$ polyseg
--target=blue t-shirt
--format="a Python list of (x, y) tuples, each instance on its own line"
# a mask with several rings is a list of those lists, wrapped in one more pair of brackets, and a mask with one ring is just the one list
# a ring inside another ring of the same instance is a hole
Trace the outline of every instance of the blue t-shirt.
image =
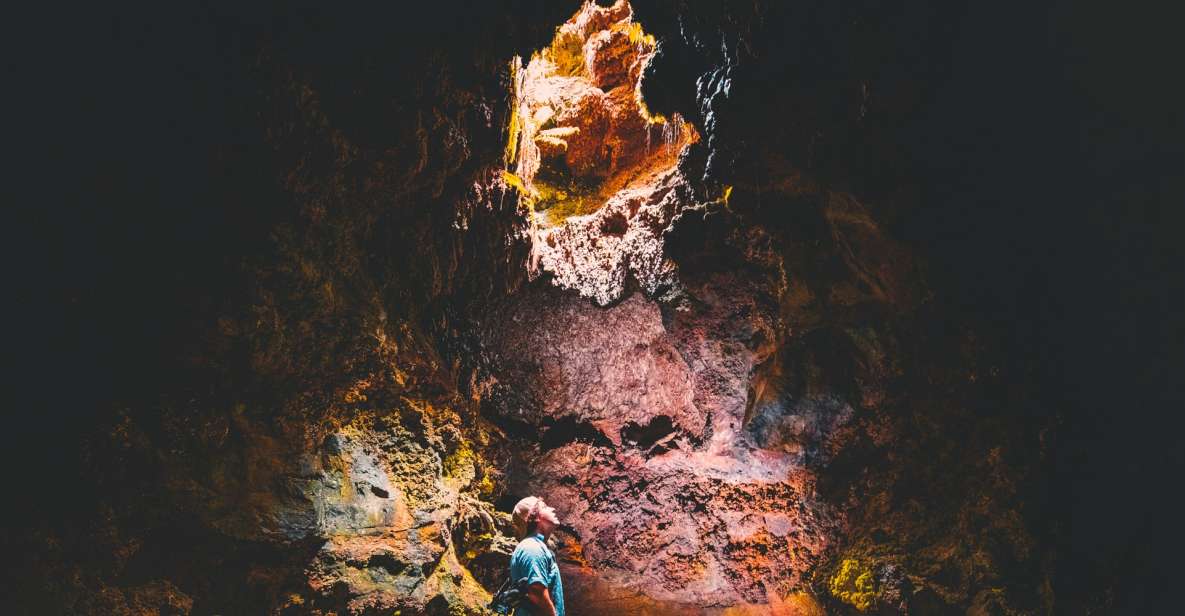
[[(558, 616), (565, 616), (562, 585), (559, 571), (554, 554), (545, 544), (543, 535), (538, 534), (521, 540), (510, 558), (510, 578), (515, 581), (526, 578), (529, 584), (540, 583), (547, 587)], [(534, 605), (527, 598), (514, 611), (514, 616), (532, 616)]]

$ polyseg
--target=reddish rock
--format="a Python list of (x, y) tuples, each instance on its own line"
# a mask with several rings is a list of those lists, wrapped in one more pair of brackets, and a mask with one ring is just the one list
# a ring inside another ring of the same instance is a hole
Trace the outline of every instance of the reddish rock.
[[(531, 403), (514, 409), (513, 418), (542, 426), (562, 420), (588, 425), (606, 441), (618, 446), (630, 436), (630, 427), (649, 426), (658, 415), (667, 418), (670, 429), (662, 437), (678, 432), (684, 439), (702, 440), (706, 424), (704, 414), (693, 406), (691, 371), (667, 337), (657, 305), (635, 295), (606, 312), (586, 302), (569, 300), (561, 296), (541, 295), (534, 302), (513, 304), (491, 321), (486, 335), (495, 351), (494, 361), (506, 368), (499, 376), (520, 386), (517, 394)], [(580, 335), (560, 335), (562, 331)]]
[[(529, 394), (503, 398), (498, 411), (539, 431), (545, 450), (531, 456), (530, 469), (518, 490), (546, 495), (572, 530), (559, 544), (560, 554), (579, 566), (573, 573), (583, 581), (567, 585), (594, 614), (610, 610), (612, 605), (647, 605), (663, 614), (679, 605), (724, 606), (764, 602), (767, 585), (784, 593), (802, 582), (802, 574), (817, 564), (836, 537), (838, 514), (814, 497), (814, 473), (801, 463), (802, 457), (776, 443), (763, 444), (743, 425), (750, 375), (755, 355), (750, 340), (771, 335), (769, 314), (753, 302), (754, 290), (726, 277), (694, 291), (703, 300), (699, 308), (663, 317), (657, 304), (636, 294), (609, 308), (601, 310), (575, 297), (546, 291), (524, 295), (489, 315), (484, 334), (500, 386)], [(595, 588), (609, 588), (622, 599), (610, 599)]]
[(547, 125), (563, 128), (577, 128), (577, 132), (564, 139), (567, 143), (564, 158), (568, 169), (576, 178), (593, 176), (603, 178), (609, 173), (609, 153), (605, 146), (605, 136), (609, 129), (610, 119), (604, 93), (577, 78), (550, 78), (542, 85), (553, 93), (548, 102), (556, 110), (552, 119)]
[(593, 85), (603, 90), (608, 91), (621, 85), (632, 88), (636, 82), (636, 78), (642, 59), (637, 49), (630, 41), (627, 29), (619, 28), (597, 31), (587, 38), (583, 49), (586, 74), (590, 76)]
[[(1046, 453), (1045, 440), (975, 406), (998, 369), (977, 340), (936, 317), (909, 249), (887, 236), (886, 216), (851, 195), (826, 191), (767, 153), (770, 168), (735, 180), (754, 183), (700, 204), (684, 173), (699, 175), (696, 158), (678, 159), (697, 133), (676, 118), (660, 123), (639, 105), (637, 82), (654, 46), (637, 32), (625, 1), (606, 8), (588, 1), (557, 35), (552, 62), (530, 63), (515, 92), (522, 136), (516, 171), (523, 183), (573, 173), (598, 180), (591, 208), (562, 215), (512, 199), (481, 170), (497, 130), (487, 89), (458, 90), (475, 76), (429, 74), (398, 107), (407, 124), (374, 122), (391, 112), (349, 119), (341, 99), (320, 101), (315, 82), (265, 87), (267, 132), (292, 206), (243, 266), (247, 298), (220, 304), (209, 346), (193, 345), (197, 387), (120, 414), (85, 446), (87, 459), (105, 467), (89, 490), (105, 499), (93, 528), (26, 538), (52, 567), (30, 577), (42, 596), (65, 597), (55, 608), (17, 612), (122, 614), (203, 612), (329, 614), (477, 614), (502, 576), (513, 541), (499, 507), (528, 491), (547, 496), (568, 523), (554, 538), (573, 614), (822, 614), (809, 592), (826, 592), (842, 561), (873, 578), (880, 612), (1037, 612), (1037, 596), (1005, 592), (1002, 573), (1020, 571), (1036, 588), (1049, 554), (1028, 532), (1024, 500), (1042, 483), (1024, 480)], [(531, 229), (535, 286), (525, 284), (523, 227)], [(730, 87), (726, 62), (704, 83), (723, 98)], [(302, 74), (301, 68), (260, 60), (263, 75)], [(391, 133), (366, 145), (350, 135), (385, 133)], [(789, 123), (814, 130), (810, 117)], [(827, 609), (846, 609), (836, 595)]]

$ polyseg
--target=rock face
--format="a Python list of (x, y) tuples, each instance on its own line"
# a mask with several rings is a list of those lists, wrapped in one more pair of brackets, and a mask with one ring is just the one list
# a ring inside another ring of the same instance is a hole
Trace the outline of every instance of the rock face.
[(489, 361), (505, 369), (498, 373), (510, 383), (507, 394), (522, 402), (510, 410), (512, 419), (528, 422), (542, 428), (545, 422), (587, 425), (593, 440), (621, 446), (631, 430), (652, 424), (656, 413), (663, 413), (662, 422), (671, 427), (668, 435), (702, 441), (707, 427), (704, 415), (693, 406), (693, 382), (690, 370), (666, 335), (657, 305), (635, 295), (606, 312), (586, 302), (555, 294), (524, 297), (522, 302), (495, 313), (484, 335), (495, 350)]
[[(442, 600), (475, 612), (485, 604), (486, 592), (461, 563), (452, 540), (452, 528), (484, 522), (486, 532), (495, 531), (489, 511), (471, 496), (462, 496), (461, 489), (473, 480), (474, 470), (454, 448), (453, 457), (437, 463), (429, 447), (418, 447), (397, 429), (383, 429), (381, 421), (376, 429), (347, 429), (326, 438), (323, 450), (323, 472), (311, 500), (319, 521), (316, 536), (325, 540), (307, 571), (309, 587), (317, 598), (347, 599), (345, 608), (354, 613), (388, 609), (424, 610), (430, 602)], [(461, 446), (454, 434), (452, 447)]]
[(637, 294), (604, 311), (576, 297), (545, 291), (520, 297), (486, 322), (498, 383), (507, 391), (496, 408), (508, 418), (529, 423), (544, 443), (513, 490), (545, 495), (571, 527), (561, 552), (573, 594), (593, 614), (650, 605), (712, 607), (766, 602), (766, 593), (782, 593), (797, 586), (829, 545), (837, 524), (834, 511), (814, 498), (814, 479), (800, 463), (802, 457), (783, 448), (758, 447), (743, 427), (750, 373), (758, 353), (756, 340), (771, 333), (768, 318), (735, 281), (724, 277), (705, 286), (704, 306), (664, 318), (658, 304)]
[(536, 230), (532, 237), (535, 261), (557, 286), (575, 290), (600, 305), (607, 305), (622, 298), (633, 284), (653, 295), (669, 290), (678, 283), (676, 266), (664, 253), (664, 238), (672, 221), (692, 200), (687, 184), (677, 169), (671, 169), (652, 179), (652, 184), (623, 190), (615, 194), (598, 210), (592, 214), (570, 218), (560, 226)]
[[(510, 485), (512, 492), (540, 494), (555, 504), (570, 527), (560, 546), (573, 591), (594, 614), (626, 610), (737, 609), (780, 602), (810, 583), (847, 535), (845, 509), (820, 495), (843, 471), (832, 464), (863, 437), (887, 444), (895, 438), (877, 426), (889, 406), (889, 383), (904, 371), (893, 351), (894, 332), (858, 324), (870, 310), (907, 315), (917, 308), (922, 293), (908, 253), (882, 233), (866, 209), (847, 194), (821, 196), (805, 183), (778, 197), (779, 206), (811, 210), (830, 231), (827, 244), (815, 243), (811, 258), (794, 260), (794, 236), (773, 225), (751, 228), (721, 203), (680, 219), (674, 226), (672, 252), (688, 269), (674, 297), (659, 302), (636, 293), (612, 307), (599, 309), (574, 296), (547, 290), (519, 294), (479, 317), (485, 363), (495, 384), (486, 407), (498, 420), (527, 425), (516, 431), (537, 436)], [(736, 265), (701, 269), (696, 260)], [(816, 255), (832, 255), (835, 259), (821, 269)], [(869, 595), (868, 604), (887, 605), (888, 600)]]
[(674, 265), (663, 254), (663, 238), (678, 213), (695, 204), (686, 181), (676, 165), (686, 146), (698, 139), (697, 131), (676, 114), (670, 120), (649, 114), (641, 98), (642, 73), (656, 51), (656, 42), (633, 19), (628, 0), (621, 0), (606, 8), (589, 1), (558, 29), (551, 46), (532, 56), (525, 68), (514, 59), (514, 110), (508, 152), (515, 182), (522, 186), (522, 198), (531, 207), (532, 277), (546, 271), (561, 288), (572, 289), (604, 306), (623, 297), (633, 283), (652, 294), (674, 284)]
[[(519, 497), (538, 493), (556, 506), (566, 525), (554, 536), (572, 615), (1041, 613), (1053, 611), (1056, 550), (1040, 535), (1049, 417), (1028, 413), (1028, 395), (998, 348), (939, 301), (916, 247), (903, 241), (900, 211), (913, 205), (883, 151), (885, 135), (860, 131), (900, 121), (901, 108), (877, 112), (852, 72), (833, 68), (815, 83), (793, 81), (815, 56), (785, 59), (781, 29), (803, 16), (777, 13), (792, 3), (639, 3), (666, 29), (661, 48), (623, 0), (606, 7), (595, 1), (507, 21), (500, 6), (469, 4), (470, 21), (443, 12), (431, 32), (452, 44), (414, 48), (382, 21), (371, 38), (276, 35), (248, 65), (243, 131), (259, 141), (251, 155), (221, 152), (229, 169), (270, 178), (269, 199), (225, 187), (237, 214), (262, 219), (233, 256), (211, 255), (236, 276), (223, 297), (201, 298), (175, 352), (177, 380), (152, 384), (101, 417), (79, 453), (90, 497), (71, 497), (71, 523), (39, 527), (9, 542), (32, 557), (12, 602), (17, 612), (99, 614), (482, 614), (514, 547), (507, 511)], [(865, 7), (818, 10), (830, 54), (913, 56), (901, 41), (857, 38), (885, 16)], [(641, 92), (657, 86), (656, 96), (691, 119), (648, 111)], [(544, 45), (527, 63), (507, 57)]]

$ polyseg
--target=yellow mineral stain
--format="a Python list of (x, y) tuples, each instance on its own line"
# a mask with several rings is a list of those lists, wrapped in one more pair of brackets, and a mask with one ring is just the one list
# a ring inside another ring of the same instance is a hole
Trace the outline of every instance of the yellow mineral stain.
[(504, 164), (508, 167), (513, 164), (517, 157), (518, 141), (520, 131), (518, 107), (519, 99), (519, 80), (522, 69), (522, 59), (516, 56), (509, 63), (510, 78), (512, 90), (511, 95), (512, 108), (509, 114), (508, 137), (504, 155)]
[(829, 590), (834, 597), (846, 603), (853, 605), (858, 611), (866, 611), (871, 608), (876, 599), (874, 578), (870, 568), (861, 564), (860, 560), (844, 559), (836, 573), (829, 581)]

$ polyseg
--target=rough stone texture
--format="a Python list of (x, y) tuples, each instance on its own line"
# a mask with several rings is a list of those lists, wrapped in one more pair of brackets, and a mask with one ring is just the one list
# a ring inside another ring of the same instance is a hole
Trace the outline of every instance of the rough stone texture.
[[(635, 282), (650, 294), (675, 283), (675, 268), (663, 253), (663, 238), (677, 213), (695, 204), (683, 175), (676, 168), (681, 151), (698, 137), (693, 128), (676, 115), (669, 120), (651, 117), (640, 100), (642, 72), (655, 53), (655, 42), (633, 20), (629, 3), (622, 0), (607, 8), (588, 2), (558, 30), (551, 47), (531, 58), (514, 85), (518, 132), (509, 137), (519, 147), (514, 169), (528, 193), (524, 197), (550, 209), (532, 218), (530, 235), (533, 251), (530, 274), (548, 273), (559, 287), (575, 290), (602, 305), (621, 299)], [(567, 188), (547, 185), (569, 178), (596, 186), (576, 188), (584, 195), (555, 197)], [(581, 201), (576, 213), (556, 218), (555, 211), (569, 209), (576, 200)], [(576, 54), (580, 59), (572, 67), (566, 57)]]
[[(490, 595), (465, 565), (479, 555), (508, 554), (505, 542), (498, 539), (508, 521), (489, 504), (492, 470), (471, 448), (482, 441), (456, 410), (463, 402), (450, 395), (429, 400), (414, 394), (413, 376), (389, 372), (365, 377), (338, 392), (338, 400), (317, 423), (262, 418), (240, 406), (225, 418), (214, 415), (196, 433), (176, 432), (164, 443), (155, 443), (141, 422), (125, 415), (104, 447), (130, 450), (124, 455), (148, 458), (161, 479), (146, 483), (151, 500), (174, 504), (182, 510), (190, 533), (205, 532), (213, 538), (210, 554), (189, 554), (187, 563), (169, 561), (154, 572), (193, 588), (191, 565), (210, 569), (248, 549), (274, 555), (252, 561), (236, 582), (242, 589), (204, 589), (199, 611), (227, 604), (260, 611), (289, 609), (303, 613), (448, 612), (480, 613)], [(103, 608), (122, 593), (130, 606), (156, 597), (168, 578), (142, 588), (110, 589), (76, 606), (81, 613), (138, 613), (132, 608)], [(136, 570), (136, 560), (158, 550), (172, 551), (168, 535), (125, 544), (129, 562), (118, 569)], [(250, 601), (217, 596), (224, 593), (250, 592)], [(134, 478), (139, 472), (130, 466), (119, 470)], [(380, 353), (396, 353), (391, 339)], [(488, 572), (475, 566), (488, 586)]]
[[(536, 88), (548, 94), (543, 107), (529, 107), (532, 120), (542, 126), (554, 125), (559, 130), (575, 130), (559, 141), (564, 147), (558, 148), (549, 158), (547, 150), (541, 151), (542, 164), (552, 163), (555, 158), (562, 158), (568, 169), (577, 177), (605, 177), (609, 174), (610, 154), (604, 143), (610, 124), (609, 110), (605, 93), (580, 77), (552, 76), (537, 78), (528, 67), (526, 82), (528, 88)], [(524, 149), (528, 148), (528, 135), (523, 134)], [(530, 141), (539, 141), (537, 136)]]
[[(1006, 353), (935, 286), (920, 255), (932, 240), (909, 227), (918, 190), (905, 180), (903, 145), (892, 136), (914, 113), (947, 50), (918, 51), (941, 24), (872, 3), (639, 3), (662, 42), (662, 52), (637, 29), (630, 5), (586, 6), (556, 31), (573, 7), (536, 2), (530, 15), (490, 4), (467, 4), (466, 20), (432, 3), (436, 19), (416, 22), (394, 5), (397, 19), (325, 21), (300, 9), (257, 34), (226, 34), (222, 17), (201, 40), (246, 48), (217, 58), (243, 75), (226, 96), (239, 115), (214, 152), (213, 194), (193, 218), (215, 213), (213, 241), (135, 256), (162, 262), (105, 296), (123, 320), (94, 317), (110, 344), (147, 357), (114, 402), (99, 404), (77, 448), (54, 427), (51, 455), (77, 458), (77, 471), (53, 482), (43, 466), (14, 463), (45, 495), (9, 507), (37, 520), (5, 529), (7, 606), (14, 613), (475, 614), (503, 575), (512, 540), (505, 512), (517, 498), (534, 491), (556, 502), (568, 524), (555, 537), (571, 605), (591, 614), (1107, 613), (1117, 611), (1118, 576), (1090, 579), (1087, 589), (1065, 580), (1075, 568), (1047, 502), (1061, 425), (1027, 391), (1029, 356)], [(530, 125), (515, 172), (529, 183), (574, 167), (593, 181), (587, 210), (506, 190), (504, 127), (534, 86)], [(563, 61), (538, 80), (508, 88), (506, 60), (549, 43)], [(62, 405), (88, 376), (62, 356), (37, 395)], [(150, 345), (117, 326), (139, 318), (172, 325)], [(638, 82), (655, 110), (688, 112), (702, 139), (672, 116), (665, 124), (638, 105)], [(134, 310), (143, 299), (176, 294), (168, 309)], [(170, 200), (193, 185), (165, 182)], [(138, 214), (154, 222), (159, 203)], [(78, 312), (95, 306), (82, 292)]]
[(658, 306), (635, 295), (605, 312), (586, 302), (550, 294), (508, 307), (489, 322), (485, 334), (494, 350), (488, 360), (501, 367), (500, 379), (512, 384), (510, 393), (523, 402), (509, 411), (509, 418), (541, 426), (547, 419), (554, 423), (587, 424), (599, 440), (620, 446), (630, 433), (630, 427), (649, 426), (659, 412), (668, 420), (672, 431), (659, 437), (677, 436), (698, 441), (704, 439), (705, 416), (692, 405), (693, 391), (691, 371), (665, 334)]
[(550, 273), (555, 285), (576, 291), (600, 305), (607, 305), (619, 299), (635, 284), (649, 294), (656, 294), (677, 284), (676, 267), (665, 255), (663, 239), (673, 219), (686, 205), (690, 198), (683, 176), (674, 168), (653, 179), (653, 184), (620, 191), (595, 213), (570, 219), (561, 226), (540, 229), (532, 235), (534, 258), (542, 269)]
[[(496, 67), (444, 65), (426, 49), (405, 75), (415, 86), (396, 82), (375, 97), (417, 110), (406, 116), (357, 109), (356, 75), (325, 64), (301, 71), (304, 50), (259, 41), (258, 56), (235, 59), (248, 74), (235, 100), (251, 110), (241, 129), (250, 147), (218, 151), (227, 168), (249, 169), (269, 190), (236, 197), (241, 181), (222, 195), (244, 219), (262, 218), (259, 229), (235, 219), (242, 244), (219, 245), (225, 270), (184, 288), (200, 295), (217, 286), (217, 299), (184, 295), (194, 314), (154, 316), (185, 323), (170, 341), (156, 378), (145, 376), (126, 403), (105, 407), (78, 449), (82, 493), (61, 516), (70, 524), (38, 522), (33, 532), (4, 537), (5, 548), (18, 555), (11, 579), (26, 580), (7, 595), (10, 612), (110, 615), (151, 613), (200, 614), (481, 614), (507, 555), (507, 517), (491, 506), (497, 484), (497, 430), (478, 418), (439, 351), (450, 323), (432, 303), (452, 294), (500, 296), (522, 282), (528, 249), (517, 237), (522, 212), (494, 180), (501, 143), (495, 107), (505, 94)], [(517, 43), (499, 33), (498, 69)], [(479, 274), (463, 265), (473, 260), (487, 264)], [(378, 115), (387, 137), (374, 139)]]
[(631, 43), (628, 31), (620, 28), (615, 30), (600, 30), (589, 35), (583, 47), (585, 72), (589, 75), (594, 86), (606, 92), (622, 85), (632, 88), (636, 83), (642, 67), (638, 59), (639, 54)]
[[(1006, 424), (984, 425), (970, 418), (959, 393), (976, 386), (975, 356), (993, 353), (926, 333), (931, 319), (922, 269), (904, 245), (888, 236), (871, 209), (848, 194), (825, 191), (801, 175), (779, 171), (785, 183), (767, 188), (760, 203), (741, 185), (730, 201), (687, 212), (670, 223), (671, 258), (680, 264), (680, 280), (661, 302), (637, 294), (602, 310), (555, 291), (527, 290), (478, 317), (491, 389), (486, 392), (487, 414), (514, 427), (525, 453), (510, 468), (511, 492), (543, 494), (556, 503), (569, 528), (556, 543), (572, 581), (569, 592), (593, 613), (627, 610), (658, 614), (718, 610), (775, 609), (805, 590), (813, 597), (800, 609), (809, 614), (818, 599), (834, 612), (856, 609), (901, 613), (969, 605), (1006, 558), (1032, 566), (1032, 539), (1018, 521), (1015, 487), (1037, 460), (1023, 456), (995, 473), (998, 484), (953, 479), (980, 475), (979, 459), (995, 459)], [(690, 383), (691, 401), (668, 395), (672, 378), (644, 379), (674, 348), (681, 359), (664, 372)], [(980, 425), (964, 452), (938, 445), (960, 421)], [(903, 519), (921, 514), (907, 490), (918, 490), (944, 506), (910, 522)], [(912, 462), (928, 450), (942, 461), (921, 471)], [(1016, 594), (1008, 605), (1034, 605), (1034, 595)], [(979, 568), (973, 555), (993, 552), (1006, 550)], [(944, 383), (939, 392), (920, 395), (925, 383)], [(969, 519), (992, 520), (977, 532), (967, 526)], [(909, 488), (917, 472), (926, 473), (920, 484)], [(967, 563), (967, 569), (950, 570), (952, 562)]]
[[(484, 323), (496, 379), (505, 392), (496, 411), (541, 433), (542, 451), (527, 464), (531, 470), (516, 490), (547, 495), (570, 525), (571, 536), (560, 551), (576, 581), (570, 592), (594, 613), (644, 604), (723, 607), (766, 602), (766, 591), (782, 595), (801, 584), (803, 573), (815, 566), (834, 538), (839, 522), (835, 511), (815, 498), (814, 476), (802, 463), (801, 451), (753, 438), (744, 426), (750, 376), (763, 340), (774, 334), (768, 307), (753, 302), (756, 289), (725, 275), (689, 291), (700, 299), (695, 309), (670, 311), (665, 320), (657, 303), (636, 294), (609, 309), (597, 309), (578, 298), (544, 291), (522, 296)], [(830, 409), (808, 415), (817, 422), (825, 415), (827, 426), (805, 437), (818, 447), (834, 426), (852, 414)], [(582, 431), (564, 419), (588, 423)], [(612, 600), (597, 589), (615, 588)], [(800, 414), (789, 421), (806, 421)]]
[(438, 597), (445, 597), (449, 604), (475, 612), (487, 601), (486, 592), (459, 562), (452, 540), (452, 530), (471, 517), (486, 521), (486, 532), (494, 531), (492, 517), (472, 495), (461, 496), (460, 490), (472, 482), (475, 472), (471, 460), (457, 459), (458, 434), (453, 431), (452, 454), (439, 463), (431, 453), (434, 448), (419, 446), (404, 432), (381, 428), (377, 431), (346, 431), (326, 437), (323, 458), (324, 471), (314, 492), (313, 507), (319, 517), (318, 537), (326, 540), (307, 570), (309, 585), (315, 597), (349, 598), (345, 606), (352, 612), (398, 609), (421, 610)]

